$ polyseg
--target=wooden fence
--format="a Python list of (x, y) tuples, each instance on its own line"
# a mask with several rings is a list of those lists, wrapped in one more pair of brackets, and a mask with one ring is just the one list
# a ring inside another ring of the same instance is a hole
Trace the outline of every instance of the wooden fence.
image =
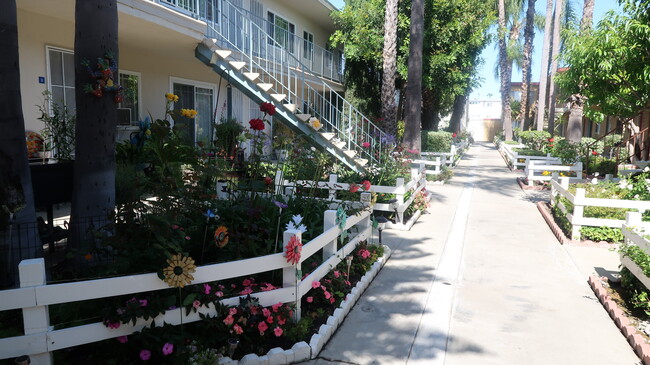
[(554, 173), (558, 175), (563, 174), (567, 177), (581, 180), (583, 167), (581, 162), (571, 165), (563, 165), (559, 162), (555, 163), (550, 163), (547, 161), (528, 159), (524, 171), (529, 186), (533, 186), (535, 182), (539, 182), (550, 181), (552, 178)]
[[(635, 245), (641, 249), (646, 255), (650, 254), (650, 241), (639, 233), (639, 230), (643, 230), (643, 227), (647, 228), (647, 223), (643, 223), (641, 220), (641, 213), (637, 212), (628, 212), (626, 215), (626, 221), (623, 227), (622, 231), (625, 238), (625, 243), (631, 245)], [(625, 256), (621, 253), (620, 257), (622, 266), (623, 265), (644, 284), (650, 290), (650, 278), (645, 275), (642, 268), (629, 257)]]
[[(101, 322), (54, 330), (49, 319), (48, 306), (59, 304), (145, 292), (169, 289), (168, 285), (154, 273), (50, 285), (46, 284), (44, 259), (23, 260), (19, 266), (21, 288), (0, 291), (0, 311), (22, 309), (25, 335), (0, 339), (0, 359), (14, 358), (23, 355), (29, 355), (33, 364), (48, 364), (52, 362), (51, 352), (58, 350), (126, 335), (139, 331), (154, 322), (158, 325), (167, 324), (177, 325), (201, 320), (199, 314), (214, 316), (217, 312), (213, 305), (200, 307), (196, 313), (184, 314), (184, 308), (170, 309), (156, 318), (147, 320), (140, 319), (133, 325), (127, 324), (115, 329), (108, 328)], [(366, 210), (347, 219), (345, 229), (352, 229), (350, 242), (337, 251), (336, 242), (342, 231), (336, 223), (336, 210), (327, 210), (324, 217), (324, 233), (303, 245), (300, 263), (322, 250), (323, 255), (322, 264), (302, 280), (295, 274), (299, 266), (288, 263), (282, 252), (254, 258), (197, 267), (192, 285), (252, 275), (275, 270), (283, 270), (283, 287), (275, 290), (251, 294), (265, 307), (279, 302), (296, 304), (296, 320), (300, 315), (300, 303), (302, 296), (310, 290), (312, 281), (318, 281), (353, 251), (357, 244), (371, 237), (370, 211)], [(299, 230), (284, 231), (283, 239), (285, 248), (292, 236), (302, 237)], [(226, 305), (239, 305), (239, 296), (220, 301)]]
[(550, 164), (558, 164), (561, 162), (559, 158), (553, 157), (549, 154), (543, 156), (536, 156), (524, 155), (512, 150), (515, 148), (522, 148), (526, 146), (522, 145), (511, 145), (504, 143), (500, 143), (498, 148), (501, 152), (506, 160), (513, 169), (523, 169), (528, 165), (530, 161), (539, 161), (544, 162)]

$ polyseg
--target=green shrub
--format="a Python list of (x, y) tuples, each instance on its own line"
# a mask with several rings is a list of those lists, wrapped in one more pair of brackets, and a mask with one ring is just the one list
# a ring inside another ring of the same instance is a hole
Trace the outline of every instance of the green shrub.
[(589, 158), (588, 165), (586, 159), (582, 158), (583, 165), (587, 170), (587, 174), (591, 175), (595, 173), (599, 173), (599, 175), (603, 176), (607, 174), (615, 174), (617, 165), (616, 161), (605, 158), (602, 156), (593, 156)]
[(581, 237), (582, 239), (596, 241), (604, 241), (613, 243), (618, 242), (622, 242), (624, 238), (620, 228), (604, 227), (594, 227), (584, 226), (580, 228)]
[(510, 145), (517, 145), (520, 143), (517, 141), (504, 141), (503, 143)]
[(451, 148), (453, 138), (451, 133), (443, 131), (422, 131), (421, 140), (421, 146), (422, 152), (449, 152)]
[(527, 145), (530, 149), (539, 150), (544, 149), (547, 145), (549, 141), (547, 141), (551, 138), (551, 134), (545, 131), (540, 131), (534, 130), (536, 131), (525, 131), (519, 132), (519, 136), (523, 144)]
[(513, 152), (516, 152), (521, 155), (528, 156), (544, 156), (547, 154), (543, 151), (538, 150), (523, 148), (513, 148)]
[[(621, 278), (621, 285), (624, 292), (622, 296), (626, 303), (628, 303), (628, 308), (632, 308), (641, 313), (636, 313), (633, 310), (633, 314), (640, 318), (644, 318), (639, 314), (645, 314), (645, 316), (650, 316), (650, 293), (646, 287), (625, 267), (622, 267), (620, 272)], [(645, 273), (647, 265), (647, 257), (646, 260), (646, 265), (641, 266)], [(629, 255), (637, 265), (641, 264)]]

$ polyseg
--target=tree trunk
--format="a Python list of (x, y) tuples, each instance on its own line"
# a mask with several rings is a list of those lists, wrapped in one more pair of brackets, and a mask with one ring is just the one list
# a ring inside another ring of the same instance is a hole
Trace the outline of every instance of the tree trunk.
[(439, 121), (440, 97), (439, 93), (434, 90), (428, 89), (424, 89), (422, 97), (422, 118), (421, 122), (422, 126), (422, 130), (434, 131), (438, 130)]
[(77, 0), (75, 11), (75, 92), (77, 113), (76, 134), (76, 155), (74, 171), (74, 180), (71, 210), (71, 237), (74, 245), (78, 245), (91, 225), (98, 228), (106, 222), (108, 215), (114, 213), (115, 203), (115, 140), (117, 112), (114, 92), (105, 90), (101, 96), (86, 92), (85, 87), (95, 84), (96, 76), (91, 76), (89, 68), (96, 72), (100, 61), (111, 61), (107, 56), (112, 54), (112, 80), (118, 82), (118, 69), (117, 62), (119, 58), (118, 39), (118, 20), (116, 0)]
[(549, 80), (549, 93), (550, 97), (549, 99), (548, 126), (548, 132), (552, 135), (554, 135), (555, 121), (555, 112), (557, 95), (554, 77), (557, 71), (560, 43), (561, 17), (563, 12), (565, 0), (560, 0), (559, 7), (555, 9), (554, 19), (553, 20), (553, 30), (552, 43), (551, 62)]
[(582, 32), (588, 31), (591, 29), (593, 20), (594, 4), (595, 0), (584, 0), (582, 17), (581, 19), (580, 28)]
[(453, 133), (461, 133), (461, 119), (464, 115), (467, 98), (466, 94), (456, 95), (453, 106), (453, 111), (450, 120), (450, 131)]
[(547, 85), (549, 64), (549, 60), (551, 49), (550, 45), (551, 41), (551, 31), (553, 16), (553, 0), (547, 0), (546, 15), (544, 29), (544, 35), (539, 86), (536, 118), (536, 129), (539, 131), (543, 130), (547, 95)]
[(531, 77), (531, 60), (533, 48), (534, 30), (535, 0), (528, 0), (528, 5), (526, 15), (526, 20), (524, 34), (524, 44), (522, 70), (522, 88), (520, 112), (520, 117), (522, 130), (527, 130), (529, 123), (529, 114), (530, 108), (529, 97), (529, 93)]
[(398, 0), (386, 0), (384, 31), (383, 62), (383, 66), (382, 93), (381, 97), (382, 103), (382, 127), (386, 133), (395, 134), (396, 125), (397, 107), (395, 100), (395, 88), (397, 52), (397, 28), (398, 6)]
[(38, 257), (42, 252), (42, 247), (36, 228), (36, 219), (30, 170), (28, 163), (20, 82), (18, 34), (16, 4), (15, 0), (9, 0), (3, 4), (3, 9), (0, 13), (0, 55), (0, 133), (0, 201), (0, 231), (9, 230), (6, 225), (12, 223), (22, 225), (21, 229), (11, 231), (11, 238), (6, 242), (0, 242), (0, 287), (12, 286), (17, 279), (17, 266), (22, 259)]
[(582, 137), (582, 127), (583, 105), (583, 101), (581, 95), (572, 95), (570, 98), (570, 112), (568, 122), (566, 138), (567, 140), (575, 142), (579, 142)]
[(406, 89), (405, 128), (403, 143), (407, 148), (420, 151), (421, 145), (421, 124), (422, 92), (421, 85), (422, 72), (424, 21), (424, 0), (412, 0), (411, 11), (410, 44), (409, 48), (408, 69), (408, 77)]
[(504, 136), (506, 140), (512, 140), (512, 128), (510, 102), (510, 80), (508, 76), (512, 74), (508, 70), (511, 66), (509, 68), (509, 62), (507, 54), (507, 45), (506, 36), (507, 32), (506, 25), (505, 2), (504, 0), (498, 0), (498, 31), (499, 35), (498, 40), (499, 51), (500, 87), (502, 106), (501, 118), (503, 125)]

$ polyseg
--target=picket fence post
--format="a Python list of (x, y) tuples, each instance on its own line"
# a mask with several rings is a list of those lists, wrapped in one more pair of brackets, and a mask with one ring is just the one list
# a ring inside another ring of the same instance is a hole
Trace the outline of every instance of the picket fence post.
[(574, 201), (574, 206), (571, 223), (572, 225), (572, 238), (577, 240), (581, 238), (580, 230), (582, 226), (573, 222), (580, 221), (583, 217), (584, 209), (585, 189), (579, 188), (576, 191)]
[[(338, 178), (336, 174), (330, 174), (329, 177), (329, 186), (332, 187), (337, 183), (337, 180)], [(336, 189), (329, 189), (328, 197), (330, 201), (336, 199), (336, 195), (337, 191)]]
[[(37, 287), (46, 285), (46, 272), (43, 258), (35, 258), (21, 261), (18, 267), (19, 271), (20, 285), (21, 288), (30, 287)], [(47, 332), (50, 328), (50, 323), (48, 306), (37, 306), (29, 308), (23, 308), (22, 311), (24, 326), (24, 332), (26, 336), (29, 335)], [(53, 360), (50, 352), (42, 353), (29, 355), (32, 364), (37, 365), (51, 365)], [(44, 347), (47, 348), (47, 342)]]
[[(299, 285), (302, 276), (300, 268), (301, 263), (300, 260), (297, 264), (283, 268), (283, 288), (295, 287), (295, 306), (294, 319), (296, 322), (300, 320), (301, 316), (301, 293), (299, 293)], [(296, 236), (299, 242), (302, 242), (302, 232), (299, 230), (287, 230), (283, 232), (283, 250), (286, 252), (287, 247), (292, 237)]]
[[(336, 216), (337, 210), (326, 210), (324, 213), (324, 232), (333, 227), (336, 226)], [(337, 251), (336, 243), (336, 239), (324, 245), (322, 251), (323, 257), (323, 261), (325, 261), (335, 254)]]

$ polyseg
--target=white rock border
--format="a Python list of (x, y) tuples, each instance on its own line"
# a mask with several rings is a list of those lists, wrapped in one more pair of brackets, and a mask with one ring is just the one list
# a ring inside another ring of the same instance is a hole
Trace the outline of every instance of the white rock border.
[(392, 252), (388, 246), (384, 245), (384, 255), (377, 260), (355, 286), (340, 305), (327, 320), (326, 324), (321, 325), (318, 332), (312, 336), (308, 344), (303, 341), (294, 344), (290, 350), (284, 350), (281, 348), (274, 348), (268, 351), (267, 355), (260, 356), (253, 354), (247, 354), (239, 361), (226, 357), (219, 359), (218, 365), (282, 365), (305, 361), (316, 358), (322, 349), (336, 331), (347, 315), (356, 303), (358, 299), (369, 285), (391, 256)]

